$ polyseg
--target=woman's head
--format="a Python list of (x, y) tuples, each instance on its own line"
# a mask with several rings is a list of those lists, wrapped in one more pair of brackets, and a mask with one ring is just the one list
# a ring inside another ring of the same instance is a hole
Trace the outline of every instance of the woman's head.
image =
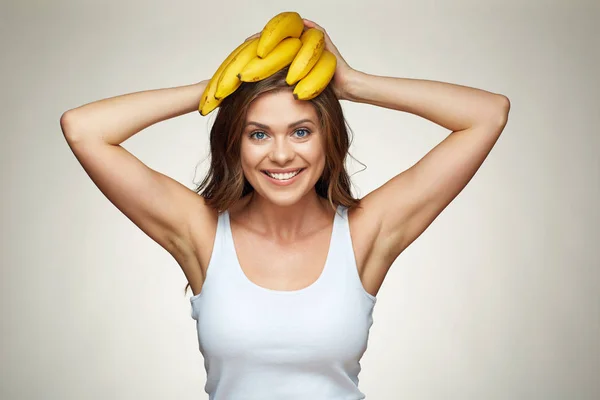
[(331, 87), (327, 87), (320, 95), (309, 101), (295, 100), (292, 93), (293, 89), (285, 81), (288, 68), (284, 68), (272, 76), (256, 83), (244, 83), (232, 94), (222, 101), (210, 133), (211, 164), (207, 175), (197, 189), (207, 200), (208, 204), (220, 211), (227, 209), (237, 200), (252, 191), (272, 203), (283, 206), (292, 205), (316, 191), (319, 196), (327, 198), (333, 207), (339, 204), (349, 207), (357, 205), (358, 201), (352, 197), (350, 190), (350, 180), (345, 168), (345, 159), (348, 153), (350, 139), (340, 104)]

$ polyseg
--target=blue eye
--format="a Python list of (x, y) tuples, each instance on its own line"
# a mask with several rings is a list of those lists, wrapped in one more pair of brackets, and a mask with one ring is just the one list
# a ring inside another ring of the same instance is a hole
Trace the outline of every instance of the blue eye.
[(303, 135), (297, 135), (297, 137), (301, 138), (305, 138), (310, 135), (310, 131), (309, 131), (306, 129), (301, 128), (294, 132), (296, 133), (301, 132), (305, 132), (305, 134)]
[(260, 131), (257, 131), (250, 134), (250, 138), (257, 140), (261, 140), (265, 139), (266, 135), (265, 133)]

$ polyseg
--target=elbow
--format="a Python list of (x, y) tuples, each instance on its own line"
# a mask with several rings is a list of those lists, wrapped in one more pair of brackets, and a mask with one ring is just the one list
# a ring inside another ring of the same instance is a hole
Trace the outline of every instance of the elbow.
[(488, 121), (490, 121), (499, 126), (503, 128), (507, 123), (511, 105), (509, 98), (503, 95), (497, 94), (495, 96), (494, 105), (492, 108)]
[(510, 111), (511, 105), (509, 98), (503, 95), (499, 95), (499, 100), (500, 116), (500, 121), (502, 126), (506, 125), (506, 124), (508, 120), (508, 116)]
[(73, 142), (77, 141), (77, 133), (78, 129), (75, 126), (76, 123), (74, 118), (73, 111), (69, 109), (69, 111), (64, 112), (60, 118), (60, 125), (62, 132), (64, 136), (68, 142)]
[(69, 112), (71, 111), (66, 111), (61, 115), (60, 120), (60, 126), (62, 131), (65, 136), (70, 129), (71, 119)]

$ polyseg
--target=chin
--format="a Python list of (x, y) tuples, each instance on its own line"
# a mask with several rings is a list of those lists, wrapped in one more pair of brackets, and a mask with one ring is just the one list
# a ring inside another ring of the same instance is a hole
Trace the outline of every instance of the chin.
[(293, 206), (301, 201), (306, 195), (306, 193), (301, 193), (297, 194), (293, 193), (278, 193), (264, 192), (259, 194), (275, 206), (282, 207), (289, 207)]

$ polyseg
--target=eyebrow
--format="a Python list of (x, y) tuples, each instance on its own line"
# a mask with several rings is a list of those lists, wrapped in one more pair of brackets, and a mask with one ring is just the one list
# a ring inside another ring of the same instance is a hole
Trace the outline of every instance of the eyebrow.
[[(271, 128), (267, 125), (263, 124), (253, 121), (249, 121), (245, 126), (254, 125), (262, 129), (268, 130)], [(302, 123), (308, 122), (314, 125), (314, 122), (310, 119), (302, 119), (300, 120), (295, 122), (288, 125), (288, 129), (298, 125)]]

